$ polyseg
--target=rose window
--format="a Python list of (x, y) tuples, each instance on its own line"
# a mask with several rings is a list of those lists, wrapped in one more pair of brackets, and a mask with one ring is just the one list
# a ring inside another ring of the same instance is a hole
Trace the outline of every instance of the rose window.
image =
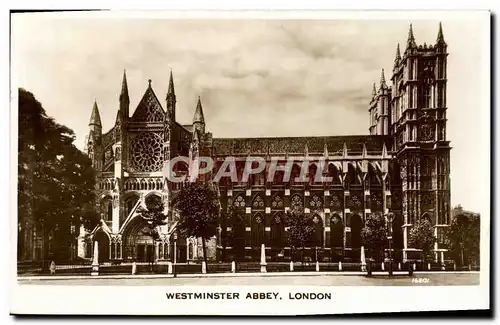
[(149, 172), (153, 172), (161, 170), (163, 162), (163, 157), (162, 153), (163, 147), (163, 142), (161, 136), (158, 134), (149, 132), (147, 133), (143, 133), (134, 138), (131, 144), (131, 163), (133, 168), (138, 171)]

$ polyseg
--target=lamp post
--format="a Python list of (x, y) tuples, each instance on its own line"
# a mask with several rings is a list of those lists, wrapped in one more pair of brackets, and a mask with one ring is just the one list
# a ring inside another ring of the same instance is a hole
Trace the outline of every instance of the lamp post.
[(387, 215), (386, 213), (386, 218), (388, 225), (388, 234), (387, 239), (388, 237), (389, 251), (389, 275), (392, 276), (393, 274), (392, 264), (393, 260), (392, 253), (392, 242), (393, 226), (394, 214), (392, 213), (388, 213)]
[(177, 232), (174, 232), (174, 259), (173, 276), (176, 277), (176, 270), (177, 254)]

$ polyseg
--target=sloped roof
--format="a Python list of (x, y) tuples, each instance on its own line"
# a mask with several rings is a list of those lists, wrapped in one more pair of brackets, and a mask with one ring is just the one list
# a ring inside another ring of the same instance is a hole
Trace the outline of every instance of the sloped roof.
[(384, 142), (388, 150), (391, 150), (392, 144), (392, 137), (387, 136), (361, 135), (353, 136), (293, 137), (245, 138), (213, 138), (213, 151), (215, 155), (247, 154), (249, 153), (257, 155), (260, 154), (304, 154), (306, 150), (311, 154), (323, 154), (325, 149), (325, 144), (330, 155), (342, 154), (345, 142), (348, 153), (362, 153), (364, 143), (368, 152), (381, 154)]

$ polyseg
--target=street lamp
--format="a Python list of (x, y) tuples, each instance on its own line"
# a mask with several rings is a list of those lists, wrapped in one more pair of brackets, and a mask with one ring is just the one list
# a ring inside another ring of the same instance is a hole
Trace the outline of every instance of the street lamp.
[(386, 213), (386, 218), (388, 225), (388, 235), (387, 237), (389, 245), (389, 274), (391, 277), (393, 273), (392, 266), (392, 241), (393, 227), (393, 223), (394, 217), (395, 217), (393, 213), (388, 213), (387, 215)]

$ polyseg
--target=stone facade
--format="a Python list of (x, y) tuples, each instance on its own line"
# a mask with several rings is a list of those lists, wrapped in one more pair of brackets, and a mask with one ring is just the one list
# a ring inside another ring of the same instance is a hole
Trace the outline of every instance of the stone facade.
[[(411, 258), (416, 251), (407, 245), (409, 230), (416, 218), (427, 217), (434, 223), (437, 237), (442, 239), (442, 231), (450, 222), (450, 147), (446, 137), (446, 70), (447, 48), (440, 25), (436, 45), (417, 46), (410, 26), (406, 48), (402, 56), (398, 45), (390, 87), (386, 81), (383, 70), (379, 86), (374, 85), (372, 98), (369, 104), (370, 135), (287, 138), (215, 138), (206, 129), (202, 103), (198, 100), (192, 124), (180, 124), (176, 119), (176, 98), (172, 73), (165, 101), (165, 110), (153, 90), (151, 80), (133, 115), (129, 115), (129, 97), (126, 76), (124, 72), (115, 127), (103, 134), (97, 103), (93, 107), (87, 144), (87, 151), (99, 173), (97, 186), (102, 214), (101, 224), (90, 234), (90, 241), (98, 240), (105, 260), (144, 260), (153, 253), (158, 260), (172, 260), (174, 253), (175, 212), (170, 209), (171, 197), (183, 184), (170, 182), (166, 177), (168, 162), (178, 156), (193, 158), (205, 156), (215, 159), (214, 170), (228, 157), (234, 157), (239, 176), (248, 157), (263, 157), (266, 161), (266, 168), (261, 174), (251, 175), (248, 181), (232, 180), (227, 177), (217, 183), (223, 212), (233, 209), (241, 214), (244, 220), (241, 230), (245, 248), (242, 258), (259, 260), (261, 243), (267, 245), (269, 259), (288, 259), (291, 253), (286, 241), (287, 230), (283, 222), (284, 213), (291, 208), (303, 209), (305, 214), (314, 224), (314, 239), (307, 249), (324, 259), (341, 258), (359, 259), (360, 232), (367, 215), (375, 212), (395, 214), (393, 244), (397, 260)], [(154, 244), (143, 230), (146, 226), (136, 211), (148, 195), (158, 195), (165, 203), (169, 223), (161, 228), (161, 241)], [(217, 235), (209, 244), (209, 258), (236, 258), (237, 253), (227, 240), (236, 227), (223, 218)], [(196, 260), (201, 254), (201, 241), (190, 238), (178, 238), (175, 242), (177, 260)], [(270, 182), (265, 176), (275, 160), (282, 165), (289, 158), (294, 158), (290, 181), (283, 181), (281, 172)], [(331, 181), (314, 182), (319, 160), (325, 160), (325, 167), (321, 173), (324, 177), (332, 177)], [(310, 162), (302, 180), (297, 181), (303, 162)], [(179, 163), (175, 175), (187, 174), (187, 170)], [(438, 240), (435, 247), (436, 254), (443, 250)]]

